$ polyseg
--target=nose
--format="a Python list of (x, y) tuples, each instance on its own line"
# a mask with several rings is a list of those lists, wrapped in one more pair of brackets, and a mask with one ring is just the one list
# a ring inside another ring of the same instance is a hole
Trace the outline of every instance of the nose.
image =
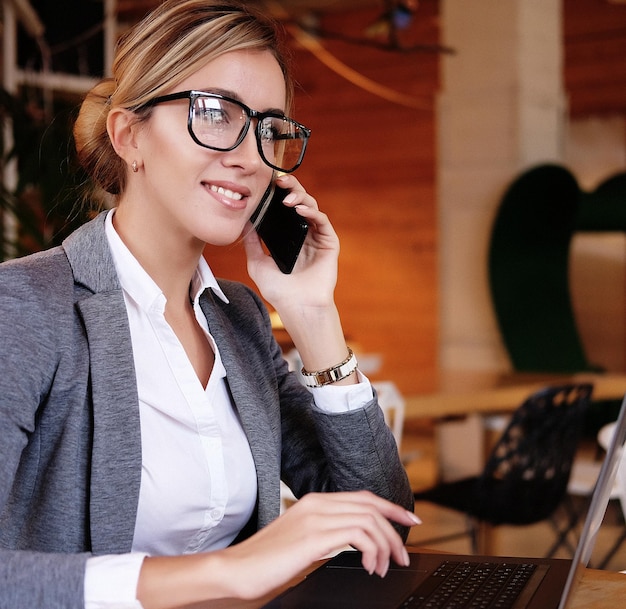
[(224, 153), (224, 162), (230, 165), (235, 165), (251, 171), (257, 170), (260, 166), (264, 164), (259, 152), (256, 139), (256, 134), (254, 121), (252, 121), (244, 138), (240, 144), (232, 150)]

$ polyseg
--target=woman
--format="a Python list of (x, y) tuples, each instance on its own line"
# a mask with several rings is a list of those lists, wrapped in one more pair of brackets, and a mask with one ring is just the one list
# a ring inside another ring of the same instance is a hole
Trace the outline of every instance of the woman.
[[(370, 388), (346, 346), (333, 295), (339, 246), (330, 222), (295, 177), (289, 174), (300, 162), (308, 130), (286, 117), (293, 90), (274, 27), (235, 1), (175, 0), (166, 2), (120, 40), (112, 77), (87, 94), (74, 129), (79, 160), (101, 188), (115, 197), (116, 206), (82, 227), (57, 248), (0, 266), (2, 369), (0, 390), (0, 607), (170, 607), (219, 597), (252, 598), (275, 589), (317, 559), (349, 543), (363, 552), (364, 568), (383, 577), (391, 558), (401, 564), (409, 561), (398, 530), (415, 524), (411, 493), (393, 440)], [(290, 192), (285, 201), (307, 220), (311, 228), (293, 274), (284, 275), (265, 253), (249, 220), (278, 170), (289, 172), (275, 181)], [(215, 280), (202, 255), (205, 244), (230, 245), (243, 235), (250, 275), (265, 298), (276, 308), (297, 349), (315, 387), (309, 391), (286, 368), (261, 301), (241, 284)], [(278, 519), (280, 477), (303, 499)]]

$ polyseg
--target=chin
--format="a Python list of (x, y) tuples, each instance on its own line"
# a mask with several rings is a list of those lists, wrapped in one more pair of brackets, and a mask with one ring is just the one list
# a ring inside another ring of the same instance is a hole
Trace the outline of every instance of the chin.
[(193, 231), (195, 237), (208, 245), (217, 246), (230, 246), (235, 244), (241, 240), (243, 235), (243, 231), (247, 230), (246, 223), (239, 221), (223, 221), (214, 218), (205, 222), (198, 223)]
[(204, 240), (206, 244), (211, 246), (222, 247), (235, 245), (242, 240), (243, 235), (240, 230), (237, 234), (233, 233), (225, 232), (215, 235), (207, 236), (208, 238)]

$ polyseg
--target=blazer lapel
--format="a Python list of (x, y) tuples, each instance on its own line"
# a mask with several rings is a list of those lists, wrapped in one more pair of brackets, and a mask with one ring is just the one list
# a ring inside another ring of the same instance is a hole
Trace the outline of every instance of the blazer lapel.
[[(264, 526), (276, 517), (280, 510), (280, 423), (278, 407), (270, 402), (278, 399), (277, 395), (271, 396), (262, 388), (266, 386), (257, 376), (263, 373), (254, 369), (248, 363), (248, 358), (243, 345), (233, 334), (236, 330), (224, 312), (216, 303), (214, 295), (207, 290), (201, 300), (201, 305), (208, 322), (211, 333), (217, 343), (227, 375), (227, 381), (231, 391), (233, 402), (239, 414), (243, 429), (247, 436), (257, 471), (258, 493), (258, 519), (260, 527)], [(226, 308), (233, 305), (224, 304)]]
[(125, 308), (120, 306), (121, 293), (108, 293), (94, 296), (78, 304), (85, 323), (90, 349), (92, 397), (94, 422), (92, 458), (90, 509), (92, 549), (96, 554), (131, 551), (141, 479), (141, 453), (140, 424), (134, 365)]
[(104, 213), (93, 221), (83, 226), (65, 241), (63, 245), (73, 270), (75, 282), (81, 292), (77, 305), (84, 321), (90, 352), (91, 386), (94, 421), (92, 459), (90, 509), (92, 551), (96, 553), (114, 553), (131, 551), (141, 477), (141, 445), (139, 411), (135, 372), (127, 316), (122, 293), (104, 231)]

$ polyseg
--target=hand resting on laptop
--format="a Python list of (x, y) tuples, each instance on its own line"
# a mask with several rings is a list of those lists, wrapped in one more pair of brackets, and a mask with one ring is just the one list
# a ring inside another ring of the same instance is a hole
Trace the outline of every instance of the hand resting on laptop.
[[(347, 545), (353, 546), (363, 553), (362, 566), (371, 574), (386, 575), (391, 558), (400, 565), (409, 565), (409, 558), (402, 540), (389, 521), (410, 527), (421, 522), (416, 515), (367, 491), (338, 493), (313, 493), (305, 496), (269, 525), (241, 543), (217, 552), (187, 556), (146, 558), (139, 584), (139, 597), (150, 606), (157, 606), (162, 590), (170, 590), (175, 582), (188, 582), (181, 589), (205, 589), (209, 598), (230, 598), (251, 599), (260, 597), (289, 581), (312, 563)], [(150, 581), (150, 590), (142, 586), (145, 581)], [(180, 599), (187, 603), (192, 599)]]

